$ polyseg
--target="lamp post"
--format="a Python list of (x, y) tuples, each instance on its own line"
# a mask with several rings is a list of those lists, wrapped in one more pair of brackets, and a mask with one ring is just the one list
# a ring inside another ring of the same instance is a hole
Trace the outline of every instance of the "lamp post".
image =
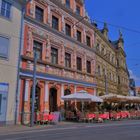
[(108, 92), (108, 87), (107, 80), (107, 76), (108, 75), (104, 74), (105, 84), (105, 93), (107, 96)]
[(37, 53), (35, 48), (34, 53), (34, 61), (33, 74), (33, 81), (32, 94), (32, 98), (31, 111), (31, 117), (30, 124), (31, 122), (30, 126), (33, 127), (34, 125), (34, 117), (35, 103), (35, 99), (36, 85), (36, 72), (37, 58)]

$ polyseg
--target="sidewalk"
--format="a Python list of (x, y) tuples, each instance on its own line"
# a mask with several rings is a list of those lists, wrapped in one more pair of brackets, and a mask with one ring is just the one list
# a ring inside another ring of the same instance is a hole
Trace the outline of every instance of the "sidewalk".
[(66, 127), (66, 126), (75, 124), (77, 123), (69, 122), (60, 122), (57, 124), (51, 124), (39, 125), (35, 125), (32, 127), (27, 126), (23, 125), (10, 125), (0, 126), (0, 135), (3, 134), (14, 132), (29, 131), (35, 130), (40, 129), (38, 130), (42, 129), (55, 128)]

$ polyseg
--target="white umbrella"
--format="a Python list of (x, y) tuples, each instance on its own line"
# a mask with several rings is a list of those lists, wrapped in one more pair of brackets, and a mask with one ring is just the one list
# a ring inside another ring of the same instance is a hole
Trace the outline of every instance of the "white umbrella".
[(92, 102), (103, 102), (103, 98), (102, 100), (101, 98), (94, 95), (90, 95), (92, 96), (91, 99), (92, 97)]
[(91, 100), (91, 95), (86, 92), (87, 91), (81, 90), (83, 91), (80, 91), (76, 93), (68, 95), (62, 97), (61, 96), (62, 100), (67, 101), (73, 101), (71, 100), (80, 101), (91, 101), (92, 99)]
[(128, 101), (135, 103), (140, 103), (140, 97), (136, 96), (127, 96)]
[(85, 101), (98, 102), (102, 102), (104, 101), (100, 98), (96, 96), (90, 94), (89, 95), (87, 91), (82, 90), (76, 93), (64, 96), (61, 98), (65, 101), (73, 101), (71, 100), (80, 101)]

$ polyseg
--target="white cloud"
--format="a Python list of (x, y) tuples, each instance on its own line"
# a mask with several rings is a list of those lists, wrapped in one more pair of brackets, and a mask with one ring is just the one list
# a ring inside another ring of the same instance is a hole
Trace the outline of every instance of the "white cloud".
[(129, 69), (130, 78), (132, 78), (136, 81), (140, 81), (140, 77), (136, 76), (131, 69), (130, 71)]

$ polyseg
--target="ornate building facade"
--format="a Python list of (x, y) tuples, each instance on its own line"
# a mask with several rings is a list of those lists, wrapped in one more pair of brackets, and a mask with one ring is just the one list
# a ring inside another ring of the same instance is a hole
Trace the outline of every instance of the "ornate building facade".
[[(91, 94), (95, 94), (102, 95), (100, 94), (110, 93), (127, 95), (128, 93), (127, 89), (129, 85), (128, 78), (126, 63), (125, 58), (126, 56), (123, 47), (123, 40), (121, 34), (119, 40), (113, 42), (109, 41), (107, 33), (108, 31), (106, 24), (102, 31), (99, 31), (95, 25), (90, 22), (85, 10), (84, 3), (82, 0), (31, 0), (27, 5), (26, 10), (26, 14), (24, 20), (24, 40), (21, 54), (20, 75), (20, 89), (19, 120), (20, 122), (22, 119), (22, 114), (30, 114), (31, 110), (31, 106), (32, 94), (31, 94), (33, 83), (33, 76), (34, 62), (35, 58), (34, 53), (35, 51), (37, 54), (37, 62), (36, 67), (37, 71), (36, 78), (37, 76), (36, 89), (35, 110), (42, 112), (51, 112), (60, 110), (64, 103), (61, 99), (62, 96), (81, 90), (86, 90)], [(26, 115), (28, 122), (30, 115)]]
[[(94, 30), (93, 26), (89, 23), (85, 17), (85, 12), (84, 3), (80, 0), (61, 1), (55, 0), (31, 0), (27, 6), (26, 13), (24, 21), (24, 41), (23, 48), (21, 54), (20, 81), (20, 97), (19, 114), (25, 113), (26, 114), (30, 114), (31, 110), (31, 101), (32, 97), (31, 94), (33, 83), (32, 77), (33, 79), (34, 57), (34, 50), (37, 54), (37, 63), (36, 67), (37, 69), (36, 96), (35, 107), (36, 111), (44, 112), (47, 111), (49, 112), (58, 111), (64, 103), (61, 99), (61, 96), (65, 95), (81, 90), (85, 90), (94, 95), (96, 90), (95, 75), (95, 54), (93, 50), (94, 44)], [(19, 116), (19, 121), (21, 121), (22, 115)], [(78, 21), (80, 20), (84, 22), (84, 23)], [(29, 116), (28, 115), (27, 120), (29, 120)]]
[(106, 94), (118, 94), (127, 96), (129, 93), (129, 75), (126, 62), (126, 55), (124, 49), (124, 42), (121, 31), (120, 33), (119, 31), (119, 39), (115, 41), (113, 41), (109, 40), (108, 33), (108, 28), (106, 23), (105, 22), (104, 27), (102, 30), (96, 30), (95, 39), (95, 44), (96, 62), (96, 74), (97, 90), (97, 94), (100, 96)]

